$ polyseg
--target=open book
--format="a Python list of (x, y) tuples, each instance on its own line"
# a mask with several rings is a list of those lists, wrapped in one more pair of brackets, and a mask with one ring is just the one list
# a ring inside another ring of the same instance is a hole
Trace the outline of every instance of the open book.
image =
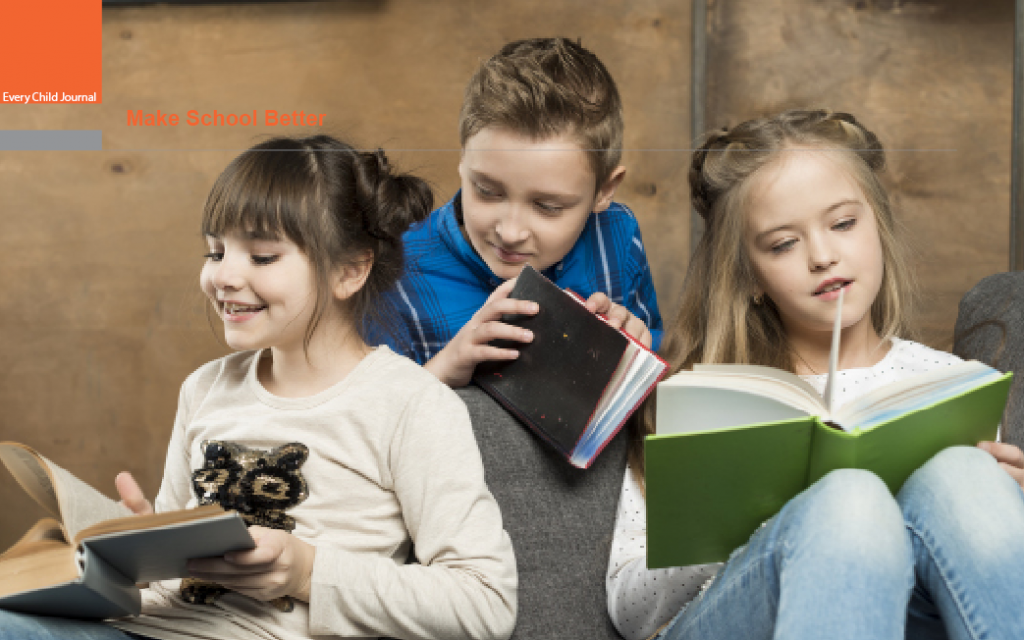
[(188, 576), (185, 562), (191, 558), (219, 556), (229, 551), (254, 548), (254, 543), (241, 516), (212, 505), (195, 509), (140, 516), (102, 494), (26, 446), (8, 441), (0, 444), (0, 459), (25, 491), (52, 516), (38, 521), (17, 543), (0, 556), (0, 608), (43, 615), (83, 618), (105, 618), (139, 614), (142, 603), (137, 583)]
[(653, 389), (668, 366), (655, 354), (634, 339), (587, 310), (582, 299), (559, 288), (530, 266), (525, 265), (509, 297), (537, 301), (541, 310), (534, 316), (505, 315), (503, 322), (531, 329), (535, 340), (527, 344), (498, 341), (499, 346), (518, 349), (520, 354), (516, 360), (503, 362), (484, 362), (477, 366), (473, 380), (577, 467), (587, 468), (639, 404)]
[[(722, 561), (789, 500), (836, 468), (861, 468), (875, 472), (895, 494), (911, 473), (944, 448), (995, 439), (1004, 410), (1012, 376), (971, 360), (910, 377), (860, 397), (832, 412), (828, 401), (797, 375), (766, 367), (738, 365), (695, 366), (660, 383), (657, 390), (657, 435), (648, 436), (645, 443), (648, 567), (655, 568)], [(838, 329), (833, 340), (828, 389), (834, 379)]]

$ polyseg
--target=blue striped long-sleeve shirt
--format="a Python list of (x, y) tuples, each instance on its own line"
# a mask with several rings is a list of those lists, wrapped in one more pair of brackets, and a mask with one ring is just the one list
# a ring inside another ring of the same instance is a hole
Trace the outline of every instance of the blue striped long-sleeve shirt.
[[(394, 327), (399, 335), (386, 337), (374, 326), (368, 331), (371, 342), (386, 342), (395, 350), (422, 364), (434, 357), (457, 333), (484, 304), (490, 295), (503, 281), (494, 274), (461, 233), (457, 209), (460, 196), (458, 192), (453, 199), (404, 234), (405, 271), (394, 291), (389, 293), (391, 309), (400, 316)], [(658, 349), (662, 335), (662, 323), (652, 279), (638, 224), (632, 212), (622, 204), (612, 203), (605, 211), (592, 213), (576, 243), (563, 259), (541, 272), (562, 289), (570, 289), (585, 299), (597, 291), (605, 293), (614, 303), (623, 305), (647, 325), (653, 336), (652, 349)]]

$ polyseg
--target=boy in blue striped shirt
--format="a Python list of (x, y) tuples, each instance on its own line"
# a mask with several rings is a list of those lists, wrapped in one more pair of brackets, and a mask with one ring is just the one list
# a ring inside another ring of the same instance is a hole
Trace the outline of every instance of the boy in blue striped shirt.
[(611, 200), (626, 171), (619, 163), (622, 145), (622, 105), (613, 79), (598, 58), (576, 43), (558, 37), (511, 42), (481, 66), (468, 85), (460, 117), (460, 134), (463, 150), (460, 164), (461, 188), (454, 198), (404, 234), (405, 270), (391, 300), (398, 313), (396, 344), (406, 343), (401, 350), (452, 387), (467, 385), (479, 361), (516, 359), (519, 350), (493, 347), (489, 343), (497, 338), (526, 343), (533, 339), (527, 330), (500, 322), (503, 313), (533, 314), (538, 311), (536, 303), (507, 298), (522, 265), (529, 263), (558, 285), (584, 297), (591, 312), (606, 314), (610, 322), (656, 350), (661, 338), (662, 322), (638, 224), (630, 210)]

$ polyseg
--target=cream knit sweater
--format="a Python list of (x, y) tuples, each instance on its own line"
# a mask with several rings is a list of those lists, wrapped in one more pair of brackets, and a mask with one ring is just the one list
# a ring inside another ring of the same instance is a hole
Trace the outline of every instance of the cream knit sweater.
[[(310, 398), (289, 399), (272, 396), (256, 379), (256, 352), (237, 353), (204, 365), (184, 382), (155, 510), (162, 511), (196, 506), (190, 475), (203, 464), (202, 441), (213, 439), (267, 450), (293, 441), (308, 446), (309, 457), (299, 470), (308, 485), (308, 498), (286, 512), (297, 520), (293, 534), (316, 547), (310, 603), (298, 602), (289, 614), (235, 592), (222, 596), (214, 605), (189, 605), (178, 596), (178, 581), (157, 582), (144, 592), (143, 616), (110, 622), (119, 628), (154, 638), (173, 640), (185, 638), (303, 640), (322, 636), (418, 638), (508, 638), (514, 627), (517, 579), (512, 547), (496, 503), (485, 485), (481, 461), (465, 406), (451, 390), (413, 362), (379, 346), (340, 383)], [(405, 564), (413, 543), (419, 564)]]

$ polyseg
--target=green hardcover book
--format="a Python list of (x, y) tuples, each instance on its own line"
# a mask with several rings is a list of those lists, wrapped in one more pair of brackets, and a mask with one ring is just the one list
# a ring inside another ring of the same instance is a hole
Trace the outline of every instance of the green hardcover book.
[(860, 468), (875, 472), (895, 494), (912, 472), (945, 447), (994, 440), (1004, 409), (1012, 376), (972, 360), (902, 380), (864, 396), (830, 414), (824, 401), (805, 381), (789, 373), (765, 367), (733, 365), (697, 366), (693, 371), (681, 372), (657, 386), (657, 435), (648, 436), (645, 443), (648, 567), (656, 568), (722, 561), (792, 498), (835, 468)]

